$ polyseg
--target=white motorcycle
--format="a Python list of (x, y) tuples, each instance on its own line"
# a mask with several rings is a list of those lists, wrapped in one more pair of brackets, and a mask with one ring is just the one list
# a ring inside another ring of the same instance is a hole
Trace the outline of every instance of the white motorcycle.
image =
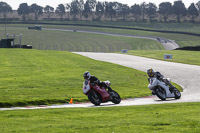
[[(154, 77), (149, 79), (149, 83), (148, 87), (152, 92), (152, 94), (154, 94), (159, 98), (162, 100), (166, 100), (166, 98), (172, 98), (179, 99), (181, 97), (181, 93), (180, 92), (177, 88), (173, 88), (173, 90), (170, 90), (169, 86), (165, 83), (162, 81), (157, 79), (157, 78)], [(164, 80), (169, 80), (167, 81), (171, 82), (171, 80), (172, 79), (168, 78)]]

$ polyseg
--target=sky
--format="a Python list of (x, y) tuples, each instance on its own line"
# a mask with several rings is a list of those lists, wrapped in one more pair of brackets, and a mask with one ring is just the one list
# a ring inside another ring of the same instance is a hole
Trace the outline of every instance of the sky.
[[(0, 0), (1, 1), (5, 2), (11, 6), (13, 10), (19, 9), (18, 8), (21, 3), (26, 3), (30, 6), (32, 4), (36, 3), (36, 4), (41, 6), (44, 7), (47, 5), (54, 7), (55, 10), (56, 8), (59, 4), (63, 4), (70, 3), (73, 1), (71, 0)], [(131, 6), (135, 4), (141, 4), (143, 2), (149, 3), (150, 2), (154, 3), (158, 6), (160, 3), (165, 2), (171, 2), (173, 4), (175, 0), (97, 0), (95, 1), (105, 2), (103, 1), (112, 2), (116, 1), (124, 4), (129, 4), (127, 5)], [(195, 5), (199, 0), (183, 0), (181, 1), (185, 4), (186, 8), (187, 6), (188, 8), (191, 3), (195, 3)], [(85, 1), (87, 0), (83, 0)]]

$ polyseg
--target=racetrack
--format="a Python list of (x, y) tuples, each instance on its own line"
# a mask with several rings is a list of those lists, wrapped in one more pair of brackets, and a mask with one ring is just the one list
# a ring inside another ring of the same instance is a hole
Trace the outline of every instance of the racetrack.
[[(89, 102), (88, 103), (66, 104), (62, 105), (42, 106), (34, 107), (36, 106), (28, 107), (22, 107), (4, 108), (0, 108), (0, 110), (6, 110), (27, 109), (36, 109), (57, 108), (62, 108), (83, 107), (103, 107), (124, 106), (138, 105), (157, 104), (169, 103), (188, 102), (200, 102), (200, 78), (199, 80), (200, 74), (200, 66), (177, 63), (163, 61), (135, 56), (122, 54), (108, 53), (98, 53), (80, 52), (76, 52), (74, 53), (78, 54), (92, 58), (96, 60), (104, 61), (122, 65), (146, 72), (147, 69), (152, 68), (156, 71), (160, 71), (166, 78), (168, 77), (172, 79), (172, 81), (182, 86), (184, 90), (184, 92), (182, 92), (182, 96), (181, 99), (176, 100), (172, 99), (167, 99), (169, 100), (163, 101), (159, 100), (157, 97), (153, 96), (146, 97), (142, 98), (138, 98), (122, 100), (121, 104), (116, 105), (111, 103), (111, 102), (101, 104), (101, 106), (95, 106)], [(151, 91), (148, 88), (147, 89), (147, 91)]]
[[(76, 30), (76, 32), (88, 33), (95, 34), (100, 34), (114, 36), (121, 36), (125, 37), (140, 38), (154, 40), (160, 42), (166, 50), (172, 50), (178, 48), (179, 46), (175, 41), (164, 38), (158, 37), (149, 36), (135, 35), (124, 34), (110, 33), (105, 32), (91, 31), (80, 30)], [(63, 29), (47, 28), (43, 28), (43, 30), (47, 30), (60, 31), (70, 31), (74, 32), (74, 30), (68, 29)]]
[[(158, 71), (162, 73), (165, 77), (166, 78), (168, 77), (172, 79), (172, 81), (182, 86), (184, 90), (184, 92), (182, 92), (182, 96), (180, 100), (173, 100), (169, 102), (199, 102), (200, 100), (200, 72), (200, 66), (184, 64), (180, 63), (175, 63), (171, 62), (163, 61), (147, 58), (129, 55), (122, 54), (108, 53), (99, 53), (79, 52), (75, 52), (75, 53), (92, 58), (96, 60), (99, 60), (113, 63), (118, 64), (129, 67), (146, 72), (148, 68), (152, 68), (156, 71)], [(148, 105), (150, 100), (152, 100), (151, 104), (155, 104), (158, 102), (152, 99), (154, 98), (148, 98)], [(144, 101), (144, 99), (139, 100), (137, 102)], [(143, 104), (145, 103), (140, 103)]]

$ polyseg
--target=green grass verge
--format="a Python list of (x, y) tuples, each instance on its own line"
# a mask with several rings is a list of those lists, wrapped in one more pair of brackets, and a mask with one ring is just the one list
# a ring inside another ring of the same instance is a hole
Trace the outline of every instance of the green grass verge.
[[(185, 64), (200, 65), (200, 52), (198, 51), (192, 51), (176, 50), (171, 51), (163, 50), (152, 50), (146, 51), (144, 50), (140, 51), (142, 50), (135, 51), (137, 50), (131, 50), (133, 51), (128, 51), (128, 54), (139, 56), (151, 58), (156, 59), (167, 61), (174, 62), (183, 63)], [(164, 54), (172, 54), (172, 59), (166, 60), (164, 58)]]
[(0, 49), (0, 74), (0, 107), (13, 106), (22, 106), (29, 105), (61, 103), (69, 102), (70, 98), (73, 97), (75, 102), (82, 102), (88, 100), (86, 96), (82, 93), (83, 74), (86, 70), (89, 71), (103, 81), (109, 79), (112, 83), (111, 87), (119, 93), (123, 99), (125, 98), (146, 96), (151, 94), (147, 87), (148, 85), (147, 77), (146, 73), (129, 68), (114, 64), (110, 63), (102, 62), (98, 61), (65, 51), (45, 51), (37, 50), (15, 49)]
[(74, 132), (89, 133), (147, 133), (151, 132), (154, 133), (199, 133), (200, 129), (200, 117), (199, 113), (200, 107), (200, 103), (177, 103), (175, 104), (149, 105), (141, 106), (115, 107), (89, 108), (76, 108), (54, 109), (23, 110), (1, 111), (0, 116), (0, 129), (2, 133), (8, 133), (12, 132), (27, 133), (39, 132), (46, 133), (44, 132), (53, 133), (57, 132), (62, 133), (70, 133)]

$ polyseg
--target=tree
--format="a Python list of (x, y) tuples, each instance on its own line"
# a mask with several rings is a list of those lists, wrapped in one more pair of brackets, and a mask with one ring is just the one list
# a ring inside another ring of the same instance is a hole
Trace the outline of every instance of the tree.
[(121, 14), (122, 10), (122, 3), (117, 2), (113, 2), (113, 7), (112, 7), (115, 12), (116, 12), (114, 16), (116, 16), (117, 20), (118, 18), (118, 17), (122, 16), (122, 12)]
[(86, 3), (84, 5), (83, 15), (86, 19), (86, 22), (89, 16), (92, 12), (92, 11), (89, 5), (88, 1), (86, 1)]
[(59, 4), (58, 7), (57, 7), (55, 12), (61, 17), (61, 21), (63, 18), (64, 13), (65, 15), (65, 6), (63, 4)]
[(76, 19), (76, 15), (80, 14), (79, 13), (79, 1), (77, 0), (73, 0), (70, 5), (70, 14), (73, 15), (74, 21)]
[(66, 9), (68, 16), (68, 20), (70, 20), (69, 14), (70, 16), (70, 11), (71, 5), (70, 4), (66, 4)]
[(144, 19), (146, 12), (147, 5), (144, 1), (140, 6), (141, 10), (142, 18), (143, 21), (145, 21), (145, 17)]
[(26, 19), (26, 17), (29, 13), (29, 7), (27, 3), (22, 3), (21, 5), (20, 3), (18, 10), (17, 11), (19, 15), (22, 15), (22, 18), (24, 22)]
[(200, 14), (200, 0), (196, 3), (196, 5), (197, 7)]
[(199, 14), (197, 9), (194, 4), (193, 2), (189, 7), (188, 10), (188, 14), (192, 16), (192, 22), (194, 22), (194, 20)]
[(172, 4), (169, 2), (163, 2), (159, 4), (159, 14), (163, 16), (164, 21), (167, 22), (168, 16), (172, 14)]
[(133, 17), (134, 17), (136, 22), (137, 22), (141, 14), (141, 9), (140, 5), (136, 4), (132, 6), (131, 7), (130, 11), (132, 15), (133, 13)]
[(93, 11), (95, 7), (97, 2), (95, 1), (97, 0), (87, 0), (88, 3), (91, 9), (92, 13), (92, 18), (94, 21), (94, 16)]
[(101, 20), (102, 15), (103, 17), (104, 11), (104, 4), (100, 2), (99, 1), (96, 5), (96, 14), (98, 18), (98, 20)]
[(54, 8), (48, 5), (46, 5), (46, 8), (45, 6), (44, 11), (47, 15), (48, 19), (50, 19), (51, 13), (54, 12)]
[(84, 0), (79, 0), (79, 10), (80, 16), (80, 20), (82, 20), (82, 16), (84, 8)]
[(30, 7), (30, 13), (34, 13), (35, 17), (36, 22), (37, 21), (39, 16), (43, 13), (43, 7), (40, 6), (36, 4), (32, 4)]
[(126, 18), (130, 13), (130, 7), (126, 4), (121, 4), (120, 2), (118, 9), (119, 9), (118, 14), (123, 17), (123, 20), (126, 20)]
[(146, 5), (146, 13), (149, 18), (150, 21), (152, 21), (152, 20), (155, 16), (157, 8), (157, 7), (154, 3), (150, 3)]
[(172, 10), (173, 8), (173, 15), (174, 13), (177, 17), (177, 22), (180, 22), (181, 16), (185, 16), (187, 11), (185, 6), (183, 2), (182, 4), (182, 1), (175, 1)]
[(116, 10), (114, 10), (115, 6), (115, 3), (113, 2), (105, 2), (105, 15), (110, 17), (110, 18), (112, 22), (112, 19), (115, 15), (116, 17)]
[(12, 12), (12, 9), (10, 5), (9, 5), (5, 2), (0, 2), (0, 14), (3, 14), (4, 19), (6, 19), (7, 15), (7, 13)]

